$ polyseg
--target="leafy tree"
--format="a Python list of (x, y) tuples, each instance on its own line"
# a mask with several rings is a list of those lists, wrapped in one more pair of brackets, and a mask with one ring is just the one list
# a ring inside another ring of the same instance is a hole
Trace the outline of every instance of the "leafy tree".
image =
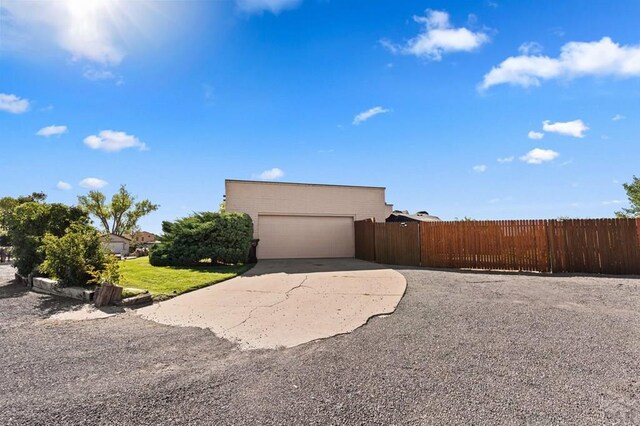
[(623, 186), (627, 194), (629, 200), (630, 208), (622, 208), (622, 211), (614, 212), (618, 218), (640, 218), (640, 179), (633, 175), (633, 179), (631, 183), (624, 183)]
[(107, 205), (105, 195), (99, 191), (90, 191), (87, 195), (78, 197), (79, 205), (87, 212), (98, 219), (104, 232), (119, 235), (131, 234), (137, 230), (137, 224), (140, 218), (158, 209), (158, 205), (152, 203), (147, 199), (137, 202), (135, 198), (126, 189), (126, 185), (121, 185), (119, 191), (112, 196), (111, 202)]
[(20, 205), (29, 202), (43, 202), (47, 197), (45, 193), (41, 192), (34, 192), (31, 194), (26, 196), (10, 197), (4, 197), (0, 198), (0, 246), (6, 245), (10, 245), (10, 240), (8, 236), (8, 223), (10, 216), (15, 208)]
[(26, 276), (34, 271), (44, 260), (44, 253), (41, 248), (43, 243), (43, 238), (47, 233), (57, 237), (63, 236), (68, 228), (74, 223), (87, 224), (88, 218), (85, 212), (77, 207), (70, 207), (59, 203), (49, 204), (36, 201), (30, 201), (16, 206), (6, 218), (7, 229), (13, 248), (15, 263), (19, 273)]

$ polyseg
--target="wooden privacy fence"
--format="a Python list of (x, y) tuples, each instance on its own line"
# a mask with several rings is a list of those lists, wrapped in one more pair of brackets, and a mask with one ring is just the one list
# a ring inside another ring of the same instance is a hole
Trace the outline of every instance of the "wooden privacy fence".
[(371, 220), (355, 222), (356, 258), (388, 264), (445, 268), (462, 268), (553, 272), (573, 272), (615, 274), (640, 274), (640, 219), (590, 219), (586, 220), (535, 220), (375, 223)]

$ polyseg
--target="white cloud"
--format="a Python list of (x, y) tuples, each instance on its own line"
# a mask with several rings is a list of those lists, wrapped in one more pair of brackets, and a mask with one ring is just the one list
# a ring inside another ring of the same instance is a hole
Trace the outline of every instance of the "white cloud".
[(617, 199), (615, 200), (603, 201), (603, 205), (623, 204), (624, 202), (624, 200), (617, 200)]
[(578, 138), (582, 138), (586, 135), (584, 133), (589, 129), (582, 120), (578, 119), (573, 121), (565, 122), (558, 122), (552, 123), (548, 120), (543, 121), (543, 129), (545, 132), (561, 134), (561, 135), (570, 136)]
[(390, 112), (392, 110), (377, 106), (366, 111), (360, 113), (355, 116), (352, 122), (353, 125), (358, 125), (379, 114)]
[(608, 37), (604, 37), (600, 40), (592, 42), (570, 42), (563, 45), (559, 58), (552, 58), (545, 56), (525, 54), (508, 58), (485, 75), (478, 89), (485, 90), (495, 85), (504, 84), (518, 85), (524, 87), (539, 86), (542, 80), (561, 78), (574, 78), (582, 76), (612, 76), (621, 78), (634, 77), (640, 77), (640, 45), (628, 45), (622, 46), (614, 42)]
[(115, 152), (130, 148), (136, 148), (142, 151), (147, 150), (147, 146), (136, 137), (123, 132), (110, 130), (103, 130), (97, 135), (90, 135), (84, 139), (84, 143), (89, 147), (93, 149), (102, 150), (109, 152)]
[(513, 200), (513, 197), (509, 196), (508, 197), (500, 198), (494, 198), (489, 200), (488, 202), (492, 204), (504, 202)]
[(276, 14), (283, 10), (294, 8), (300, 4), (303, 0), (236, 0), (238, 7), (243, 10), (249, 12), (255, 12), (269, 11)]
[(81, 187), (91, 189), (98, 189), (102, 188), (108, 184), (109, 183), (101, 179), (93, 177), (89, 177), (80, 181), (79, 184)]
[(25, 113), (29, 108), (30, 104), (27, 99), (20, 98), (15, 95), (11, 94), (0, 93), (0, 110), (15, 114)]
[(83, 72), (83, 77), (91, 81), (113, 80), (118, 87), (124, 84), (124, 80), (122, 77), (107, 69), (98, 69), (91, 67), (86, 67)]
[(112, 72), (108, 70), (98, 70), (94, 68), (86, 68), (83, 73), (83, 76), (87, 79), (92, 81), (103, 80), (115, 79), (116, 75)]
[(128, 2), (121, 0), (62, 0), (38, 2), (36, 7), (33, 3), (19, 0), (4, 0), (2, 7), (10, 14), (4, 21), (11, 24), (11, 38), (15, 32), (18, 38), (27, 39), (40, 36), (40, 41), (52, 41), (60, 48), (70, 53), (74, 60), (86, 60), (107, 65), (118, 65), (124, 57), (124, 53), (117, 43), (116, 36), (123, 27), (122, 24), (129, 24), (133, 21), (132, 10), (141, 2)]
[(514, 156), (508, 156), (510, 157), (506, 157), (498, 158), (497, 161), (499, 163), (509, 163), (513, 161), (514, 160)]
[(478, 173), (482, 173), (486, 171), (487, 170), (487, 166), (483, 164), (479, 165), (477, 165), (473, 166), (472, 170)]
[(523, 156), (520, 157), (520, 160), (525, 162), (529, 164), (541, 164), (544, 162), (551, 161), (558, 157), (559, 153), (549, 149), (544, 149), (536, 148), (533, 149)]
[(525, 42), (519, 46), (518, 51), (523, 55), (536, 55), (542, 52), (543, 49), (541, 44), (540, 44), (536, 42)]
[(284, 172), (279, 168), (276, 168), (278, 167), (267, 170), (266, 170), (256, 176), (258, 179), (265, 180), (276, 180), (284, 176)]
[(413, 19), (418, 23), (424, 25), (423, 31), (415, 37), (409, 40), (403, 45), (397, 45), (386, 40), (380, 42), (392, 52), (401, 54), (412, 55), (437, 61), (441, 60), (443, 54), (454, 52), (466, 52), (473, 51), (489, 41), (489, 36), (482, 32), (475, 32), (463, 27), (456, 28), (451, 26), (448, 13), (444, 11), (428, 10), (425, 16), (414, 16)]
[(612, 119), (612, 121), (618, 121), (626, 119), (626, 116), (620, 114), (616, 114)]
[(56, 135), (60, 135), (66, 133), (67, 133), (68, 129), (67, 126), (63, 125), (57, 126), (59, 125), (52, 125), (40, 129), (36, 134), (36, 135), (41, 136), (48, 137)]
[(63, 181), (59, 181), (56, 185), (56, 188), (60, 190), (65, 190), (63, 191), (69, 190), (72, 188), (71, 184), (68, 183)]
[(542, 139), (544, 137), (544, 133), (540, 132), (533, 131), (529, 131), (528, 133), (528, 137), (529, 139), (538, 140)]

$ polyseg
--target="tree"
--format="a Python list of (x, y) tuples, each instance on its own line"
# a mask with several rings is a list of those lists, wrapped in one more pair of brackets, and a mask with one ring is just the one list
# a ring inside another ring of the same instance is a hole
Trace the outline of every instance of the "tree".
[(20, 274), (25, 276), (31, 273), (43, 262), (45, 255), (42, 249), (43, 239), (46, 233), (60, 238), (72, 224), (88, 224), (88, 218), (85, 212), (77, 207), (71, 207), (58, 203), (50, 204), (33, 201), (23, 203), (12, 209), (6, 220), (6, 227), (13, 248), (14, 262)]
[(638, 178), (634, 175), (631, 183), (624, 183), (623, 186), (627, 194), (629, 200), (630, 208), (622, 208), (622, 211), (614, 212), (618, 218), (640, 218), (640, 178)]
[(30, 202), (43, 202), (48, 196), (42, 192), (34, 192), (31, 194), (26, 196), (10, 197), (4, 197), (0, 198), (0, 235), (3, 235), (7, 233), (7, 227), (12, 213), (17, 206)]
[(107, 204), (105, 195), (99, 191), (90, 191), (87, 195), (78, 197), (79, 205), (82, 208), (88, 213), (98, 219), (104, 232), (119, 235), (131, 234), (137, 230), (137, 224), (140, 218), (158, 209), (158, 205), (152, 203), (147, 199), (137, 202), (135, 198), (126, 189), (126, 185), (121, 185), (119, 191), (113, 195), (110, 204)]

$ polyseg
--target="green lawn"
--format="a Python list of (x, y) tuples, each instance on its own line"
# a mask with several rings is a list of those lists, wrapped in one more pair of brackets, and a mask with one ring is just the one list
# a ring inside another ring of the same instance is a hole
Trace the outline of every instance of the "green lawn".
[(150, 265), (147, 256), (136, 259), (121, 261), (121, 286), (148, 290), (156, 298), (162, 298), (169, 297), (211, 285), (232, 278), (249, 270), (254, 265), (224, 266), (180, 267), (155, 267)]

